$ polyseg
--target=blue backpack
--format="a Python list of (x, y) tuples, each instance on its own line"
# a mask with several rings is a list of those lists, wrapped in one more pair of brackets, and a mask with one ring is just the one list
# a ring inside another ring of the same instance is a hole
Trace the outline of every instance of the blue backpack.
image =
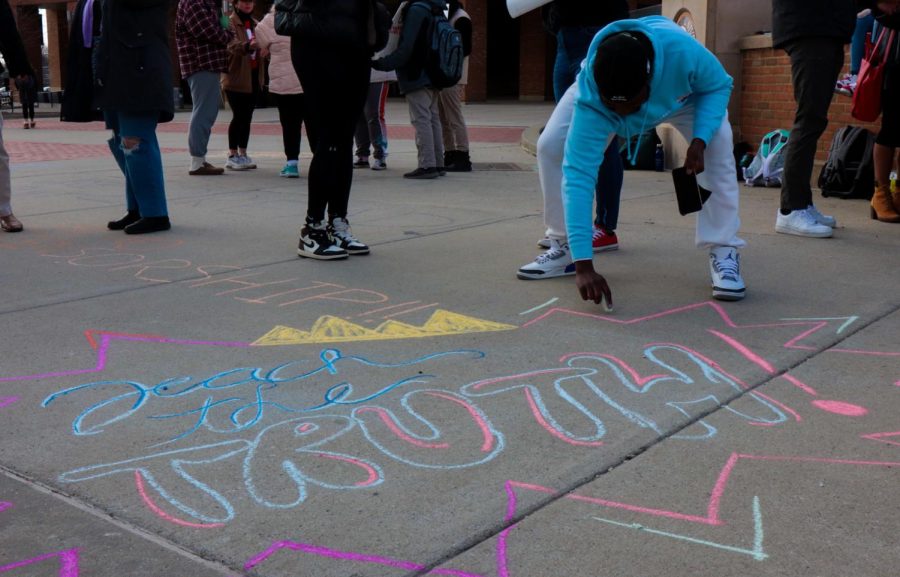
[(425, 67), (425, 71), (430, 81), (431, 88), (436, 89), (448, 88), (457, 84), (462, 76), (464, 53), (461, 33), (452, 26), (442, 10), (421, 2), (417, 2), (412, 5), (417, 4), (429, 11), (432, 15), (431, 27), (427, 35), (427, 53)]

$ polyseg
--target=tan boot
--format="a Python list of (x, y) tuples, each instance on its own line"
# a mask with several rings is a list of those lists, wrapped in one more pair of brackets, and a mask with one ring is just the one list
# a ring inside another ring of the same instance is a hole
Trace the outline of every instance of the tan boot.
[(877, 185), (871, 201), (870, 215), (872, 219), (876, 219), (882, 222), (893, 223), (900, 223), (900, 213), (895, 209), (888, 186), (882, 185)]
[(896, 188), (891, 194), (894, 208), (896, 212), (900, 213), (900, 188)]

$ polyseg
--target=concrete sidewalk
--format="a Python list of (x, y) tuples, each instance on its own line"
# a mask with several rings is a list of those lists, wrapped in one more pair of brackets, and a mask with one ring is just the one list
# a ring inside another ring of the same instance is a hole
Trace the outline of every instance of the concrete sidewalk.
[[(627, 172), (619, 226), (620, 250), (594, 258), (611, 285), (616, 305), (612, 314), (579, 299), (572, 278), (518, 281), (514, 271), (537, 254), (542, 205), (534, 158), (521, 147), (521, 134), (550, 116), (548, 104), (498, 103), (466, 106), (476, 171), (423, 182), (400, 177), (416, 164), (404, 103), (390, 102), (388, 171), (356, 170), (349, 219), (373, 254), (335, 263), (296, 258), (297, 231), (305, 210), (309, 154), (304, 144), (299, 181), (278, 178), (283, 159), (275, 109), (257, 110), (249, 148), (258, 170), (215, 177), (188, 177), (185, 112), (161, 130), (173, 230), (135, 238), (106, 230), (105, 222), (123, 213), (123, 180), (106, 147), (107, 132), (99, 124), (63, 125), (48, 118), (27, 132), (9, 118), (3, 134), (13, 159), (13, 207), (27, 228), (22, 234), (0, 234), (0, 327), (0, 577), (331, 576), (581, 577), (585, 576), (894, 576), (900, 560), (900, 297), (897, 293), (900, 226), (871, 221), (866, 202), (817, 198), (819, 209), (839, 219), (834, 239), (816, 240), (774, 234), (777, 189), (742, 189), (743, 270), (749, 296), (736, 304), (710, 300), (707, 254), (693, 248), (694, 218), (679, 217), (668, 173)], [(211, 144), (211, 161), (223, 164), (229, 113), (223, 110)]]

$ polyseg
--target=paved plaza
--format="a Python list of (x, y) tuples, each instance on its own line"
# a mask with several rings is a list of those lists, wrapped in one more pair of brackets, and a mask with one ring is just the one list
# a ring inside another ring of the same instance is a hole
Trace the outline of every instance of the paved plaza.
[[(188, 176), (187, 111), (159, 129), (173, 230), (139, 237), (106, 230), (106, 222), (124, 213), (123, 179), (109, 153), (102, 124), (73, 125), (43, 115), (36, 130), (23, 130), (18, 118), (5, 116), (4, 137), (12, 158), (14, 208), (26, 231), (0, 237), (0, 577), (413, 577), (896, 577), (900, 568), (900, 226), (870, 220), (866, 201), (816, 198), (819, 209), (839, 220), (833, 239), (804, 239), (774, 233), (778, 189), (742, 188), (742, 264), (748, 298), (732, 304), (711, 300), (707, 253), (694, 248), (694, 218), (678, 216), (670, 173), (627, 171), (622, 199), (618, 251), (596, 254), (595, 265), (611, 284), (614, 312), (579, 299), (572, 277), (518, 281), (515, 270), (539, 254), (542, 203), (534, 157), (525, 139), (550, 116), (551, 104), (507, 102), (467, 105), (475, 170), (425, 182), (400, 177), (415, 166), (415, 145), (404, 102), (390, 101), (388, 171), (355, 170), (349, 220), (372, 254), (330, 263), (297, 258), (296, 243), (305, 208), (309, 151), (304, 141), (300, 179), (281, 179), (281, 137), (275, 109), (257, 110), (248, 151), (260, 168), (212, 177)], [(229, 111), (224, 110), (212, 136), (210, 161), (224, 166)]]

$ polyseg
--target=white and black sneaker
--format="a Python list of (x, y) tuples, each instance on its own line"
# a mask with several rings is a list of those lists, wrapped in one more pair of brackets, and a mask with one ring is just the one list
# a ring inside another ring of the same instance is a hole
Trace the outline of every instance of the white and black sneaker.
[(351, 255), (364, 255), (369, 254), (370, 250), (368, 246), (354, 237), (350, 229), (350, 225), (346, 218), (335, 217), (331, 222), (328, 229), (336, 245), (344, 250)]
[(740, 256), (736, 247), (726, 246), (718, 246), (711, 249), (709, 254), (710, 264), (710, 270), (713, 292), (713, 298), (720, 300), (733, 301), (744, 299), (745, 294), (745, 285), (740, 272)]
[(299, 257), (323, 260), (329, 260), (344, 259), (348, 257), (348, 252), (336, 244), (322, 220), (318, 222), (308, 222), (301, 230), (297, 253)]
[(570, 255), (568, 242), (550, 238), (550, 249), (540, 255), (532, 262), (520, 268), (517, 273), (517, 277), (524, 280), (542, 279), (575, 274), (575, 265)]

